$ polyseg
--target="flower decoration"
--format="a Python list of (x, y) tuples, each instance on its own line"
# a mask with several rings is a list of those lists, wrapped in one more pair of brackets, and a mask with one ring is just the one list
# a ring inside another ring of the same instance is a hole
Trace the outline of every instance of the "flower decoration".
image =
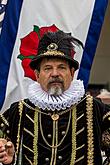
[(36, 56), (37, 56), (38, 51), (38, 47), (40, 39), (44, 36), (45, 33), (50, 32), (55, 32), (59, 30), (55, 25), (50, 26), (46, 27), (43, 27), (39, 28), (39, 27), (35, 25), (33, 31), (28, 34), (28, 35), (21, 39), (20, 51), (20, 55), (18, 55), (18, 58), (22, 60), (22, 65), (24, 72), (24, 76), (27, 77), (32, 78), (30, 79), (36, 80), (36, 78), (34, 72), (30, 67), (29, 65), (32, 59)]

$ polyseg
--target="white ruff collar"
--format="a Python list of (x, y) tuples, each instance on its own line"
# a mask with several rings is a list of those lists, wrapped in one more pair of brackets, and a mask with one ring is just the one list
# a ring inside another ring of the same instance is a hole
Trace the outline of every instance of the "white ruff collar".
[(71, 105), (73, 105), (79, 102), (84, 95), (85, 93), (83, 82), (80, 80), (75, 80), (73, 81), (72, 81), (70, 86), (68, 90), (65, 91), (62, 95), (58, 96), (51, 96), (46, 92), (43, 90), (42, 89), (39, 83), (35, 82), (29, 85), (28, 92), (28, 97), (31, 102), (36, 106), (38, 106), (38, 107), (43, 109), (44, 110), (46, 109), (54, 111), (55, 109), (59, 111), (59, 110), (63, 110), (69, 107), (71, 107)]

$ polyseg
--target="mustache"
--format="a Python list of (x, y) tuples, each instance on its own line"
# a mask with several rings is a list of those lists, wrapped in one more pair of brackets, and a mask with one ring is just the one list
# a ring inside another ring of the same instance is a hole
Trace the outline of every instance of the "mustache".
[(64, 81), (59, 78), (55, 77), (55, 78), (50, 79), (48, 83), (50, 84), (53, 83), (64, 83), (62, 82)]

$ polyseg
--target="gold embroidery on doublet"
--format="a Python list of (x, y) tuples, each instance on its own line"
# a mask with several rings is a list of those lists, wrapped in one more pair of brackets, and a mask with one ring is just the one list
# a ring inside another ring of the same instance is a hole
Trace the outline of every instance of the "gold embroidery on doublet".
[(88, 96), (86, 100), (86, 107), (87, 121), (87, 165), (93, 165), (94, 163), (94, 146), (93, 142), (94, 144), (93, 131), (93, 97), (89, 95)]
[[(91, 96), (87, 96), (86, 101), (86, 105), (87, 129), (87, 148), (88, 146), (87, 155), (87, 165), (93, 165), (94, 155), (93, 136), (93, 114), (92, 110), (93, 106), (93, 101)], [(69, 113), (72, 114), (72, 139), (70, 139), (72, 142), (72, 151), (71, 156), (70, 165), (73, 165), (78, 162), (84, 159), (84, 155), (83, 155), (76, 160), (76, 155), (79, 149), (85, 146), (85, 144), (83, 144), (77, 148), (76, 149), (77, 140), (76, 135), (77, 137), (77, 133), (84, 131), (84, 129), (83, 127), (80, 131), (76, 132), (77, 125), (77, 121), (85, 115), (83, 114), (77, 118), (77, 110), (76, 106), (73, 106), (72, 111)], [(37, 165), (38, 163), (38, 129), (39, 131), (38, 124), (38, 115), (42, 116), (41, 115), (40, 111), (36, 106), (35, 110), (33, 107), (32, 110), (34, 110), (34, 119), (32, 119), (28, 116), (29, 119), (33, 121), (32, 122), (34, 121), (34, 131), (33, 146), (33, 150), (34, 154), (33, 163), (32, 165)], [(20, 128), (22, 113), (24, 101), (19, 103), (19, 111), (20, 117), (18, 125), (17, 145), (17, 152), (18, 150), (20, 138)], [(54, 145), (54, 147), (51, 146), (52, 150), (52, 154), (54, 152), (55, 156), (57, 153), (57, 149), (59, 145), (60, 144), (62, 143), (62, 139), (60, 143), (58, 143), (57, 138), (58, 140), (58, 130), (57, 131), (55, 134), (56, 138)], [(59, 123), (55, 122), (58, 120), (54, 120), (52, 121), (56, 123), (56, 126), (54, 126), (58, 129), (58, 125), (57, 124)], [(25, 107), (26, 106), (30, 109), (30, 106), (27, 106), (28, 104), (25, 103)], [(54, 162), (52, 159), (52, 161), (55, 165), (56, 159), (56, 158), (55, 157)], [(29, 160), (31, 165), (32, 162)], [(66, 129), (68, 130), (70, 128)], [(64, 114), (59, 114), (62, 115)], [(49, 114), (48, 116), (50, 116)], [(27, 131), (26, 129), (25, 131)], [(69, 131), (65, 131), (67, 132)]]
[(2, 114), (0, 114), (0, 116), (3, 121), (5, 125), (9, 126), (9, 124), (7, 120), (6, 120)]
[(34, 138), (33, 143), (34, 157), (34, 161), (33, 165), (37, 165), (38, 163), (38, 113), (36, 110), (34, 113)]
[(77, 109), (75, 108), (77, 107), (73, 108), (72, 113), (72, 149), (71, 158), (70, 165), (74, 165), (76, 157), (76, 130), (77, 124), (76, 117), (77, 119), (76, 113)]
[(17, 136), (16, 149), (16, 154), (18, 154), (19, 147), (20, 143), (20, 133), (21, 121), (22, 117), (23, 105), (22, 101), (20, 101), (18, 106), (19, 110), (19, 117), (18, 130)]

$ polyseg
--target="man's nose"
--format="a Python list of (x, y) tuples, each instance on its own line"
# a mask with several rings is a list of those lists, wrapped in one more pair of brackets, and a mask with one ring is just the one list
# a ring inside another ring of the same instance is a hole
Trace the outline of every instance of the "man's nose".
[(58, 77), (59, 73), (57, 69), (56, 68), (52, 70), (51, 75), (52, 76), (56, 77), (57, 75)]

